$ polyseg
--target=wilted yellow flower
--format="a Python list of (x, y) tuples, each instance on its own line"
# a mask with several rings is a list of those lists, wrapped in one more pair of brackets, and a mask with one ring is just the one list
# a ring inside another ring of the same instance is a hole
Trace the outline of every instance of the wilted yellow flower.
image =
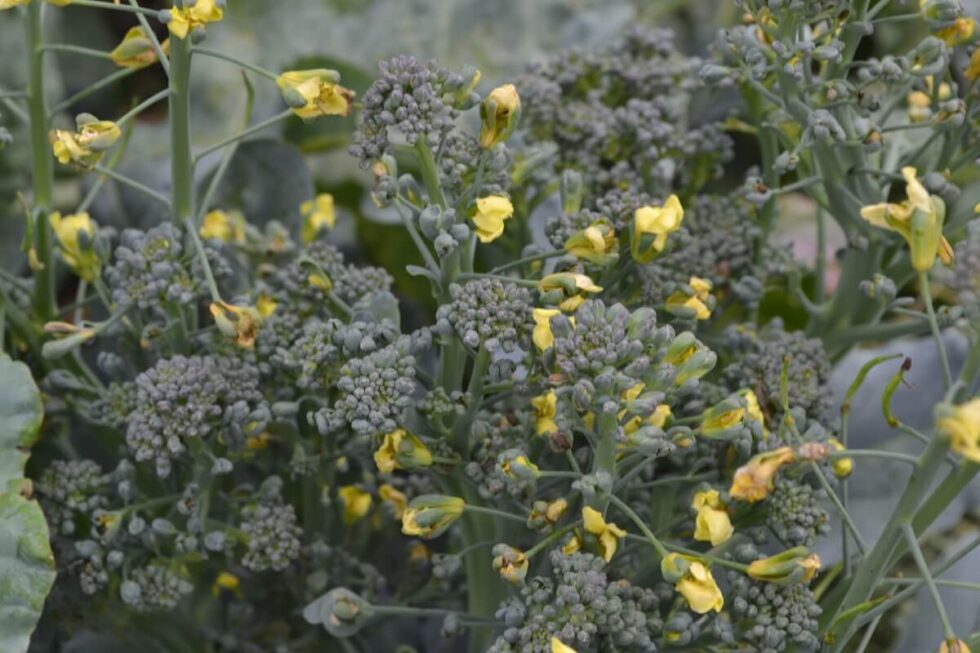
[(480, 241), (484, 243), (490, 243), (502, 235), (504, 230), (504, 222), (513, 216), (514, 209), (510, 199), (498, 194), (476, 199), (476, 210), (472, 219), (476, 228), (475, 232)]
[(201, 238), (219, 240), (224, 242), (240, 244), (246, 241), (246, 220), (240, 211), (234, 211), (212, 210), (204, 216), (199, 232)]
[(662, 207), (643, 206), (634, 212), (631, 239), (631, 250), (634, 259), (641, 263), (647, 263), (656, 255), (663, 251), (668, 240), (668, 236), (679, 229), (684, 216), (684, 210), (677, 195), (671, 195)]
[(550, 321), (552, 317), (561, 314), (561, 311), (557, 309), (552, 309), (534, 308), (532, 314), (535, 324), (533, 331), (532, 338), (540, 352), (552, 347), (554, 341), (554, 337), (551, 328)]
[(303, 220), (301, 236), (304, 244), (308, 244), (314, 240), (321, 230), (334, 228), (336, 221), (335, 205), (333, 196), (327, 192), (316, 195), (315, 199), (306, 201), (301, 204), (300, 210)]
[(397, 429), (389, 433), (385, 434), (381, 445), (374, 454), (374, 459), (379, 470), (384, 473), (389, 473), (399, 468), (409, 468), (426, 467), (432, 464), (433, 460), (432, 454), (417, 436), (408, 433), (403, 429)]
[(618, 259), (617, 240), (612, 224), (606, 219), (602, 218), (584, 229), (570, 236), (564, 244), (564, 249), (570, 254), (580, 259), (586, 260), (599, 265), (605, 265)]
[(481, 125), (480, 145), (484, 148), (489, 148), (507, 139), (516, 127), (520, 113), (520, 99), (515, 86), (511, 83), (496, 88), (486, 97), (480, 107)]
[(586, 293), (596, 293), (601, 292), (602, 288), (596, 285), (588, 275), (568, 272), (561, 272), (548, 275), (541, 279), (538, 284), (539, 291), (557, 301), (559, 309), (565, 312), (574, 312), (584, 302)]
[(557, 393), (552, 389), (546, 393), (532, 398), (531, 403), (536, 411), (536, 422), (535, 429), (537, 435), (546, 435), (557, 431), (558, 427), (555, 421), (557, 413)]
[(212, 594), (215, 596), (219, 596), (222, 591), (237, 592), (240, 586), (240, 581), (238, 577), (229, 572), (220, 572), (216, 578), (212, 586)]
[(790, 585), (800, 583), (809, 583), (822, 566), (819, 556), (810, 553), (806, 547), (796, 547), (779, 554), (752, 562), (748, 567), (747, 574), (754, 579), (782, 585)]
[(350, 112), (354, 92), (340, 85), (340, 75), (337, 71), (326, 69), (309, 69), (284, 72), (276, 78), (276, 83), (284, 100), (297, 116), (306, 120), (328, 115), (347, 116)]
[[(158, 61), (158, 56), (152, 41), (146, 34), (142, 27), (137, 26), (130, 29), (116, 48), (110, 52), (110, 57), (115, 64), (123, 68), (140, 69), (152, 65)], [(169, 50), (169, 38), (161, 43), (161, 48), (165, 55)]]
[(74, 163), (82, 167), (90, 168), (100, 161), (105, 151), (113, 145), (121, 135), (121, 130), (115, 122), (106, 120), (98, 120), (89, 114), (81, 114), (76, 119), (77, 131), (73, 132), (65, 130), (53, 130), (49, 136), (55, 158), (62, 164)]
[(525, 579), (529, 566), (529, 562), (524, 552), (520, 550), (505, 544), (494, 545), (493, 552), (492, 566), (502, 579), (512, 584), (519, 584)]
[(697, 512), (695, 526), (694, 539), (700, 541), (709, 541), (713, 546), (717, 546), (730, 538), (734, 532), (727, 510), (727, 506), (721, 501), (719, 492), (717, 490), (699, 491), (693, 496), (692, 506)]
[(964, 71), (964, 77), (972, 82), (980, 78), (980, 48), (977, 48), (972, 54), (967, 66)]
[(599, 555), (608, 563), (615, 554), (618, 547), (619, 540), (625, 538), (626, 532), (620, 528), (614, 523), (605, 521), (601, 513), (593, 508), (586, 506), (582, 511), (584, 530), (597, 538)]
[(220, 21), (223, 17), (223, 9), (216, 0), (196, 0), (191, 7), (188, 1), (183, 8), (174, 6), (164, 14), (164, 19), (171, 34), (181, 39), (185, 39), (189, 32), (199, 28), (204, 28), (207, 23)]
[(346, 485), (339, 488), (338, 495), (343, 503), (343, 519), (345, 523), (351, 524), (365, 517), (370, 510), (373, 502), (373, 498), (370, 493), (359, 488), (355, 485)]
[(957, 639), (955, 640), (944, 640), (941, 644), (938, 653), (972, 653), (970, 647), (962, 640)]
[(265, 294), (260, 294), (256, 301), (256, 308), (262, 318), (268, 317), (274, 313), (278, 305), (278, 302), (270, 296)]
[(393, 515), (397, 519), (401, 519), (407, 506), (408, 501), (406, 495), (390, 484), (384, 484), (379, 487), (378, 493), (381, 500), (391, 506)]
[(782, 447), (775, 450), (758, 454), (752, 458), (744, 465), (736, 470), (729, 493), (732, 498), (749, 502), (757, 502), (765, 498), (772, 489), (774, 480), (781, 467), (796, 460), (796, 452), (790, 447)]
[(437, 537), (447, 530), (463, 513), (465, 506), (464, 500), (457, 497), (442, 495), (420, 495), (409, 503), (402, 516), (402, 532), (407, 535), (419, 536), (428, 540)]
[(667, 309), (680, 317), (692, 317), (698, 320), (707, 320), (711, 314), (711, 310), (707, 305), (712, 289), (712, 283), (708, 280), (693, 276), (691, 276), (688, 285), (693, 293), (680, 290), (674, 292), (667, 298), (665, 304)]
[(956, 46), (967, 42), (971, 40), (975, 31), (975, 22), (973, 18), (969, 17), (958, 17), (950, 26), (940, 29), (935, 32), (936, 36), (943, 40), (948, 46)]
[(980, 396), (966, 403), (943, 409), (937, 421), (937, 431), (948, 439), (951, 448), (965, 458), (976, 463), (980, 463)]
[[(643, 426), (648, 425), (663, 428), (672, 413), (670, 406), (665, 404), (659, 404), (650, 415), (645, 418), (639, 415), (635, 415), (623, 424), (623, 429), (627, 436), (631, 435)], [(645, 384), (641, 383), (637, 383), (622, 393), (622, 396), (625, 401), (632, 401), (638, 398), (645, 388)], [(628, 410), (624, 409), (618, 413), (617, 418), (621, 421), (626, 415)]]
[(953, 256), (952, 248), (942, 233), (945, 216), (945, 204), (941, 198), (929, 194), (916, 177), (916, 169), (912, 167), (904, 167), (901, 172), (907, 183), (906, 188), (907, 200), (898, 204), (886, 203), (866, 206), (861, 209), (860, 213), (863, 218), (874, 226), (898, 232), (904, 237), (910, 246), (912, 267), (918, 271), (923, 272), (932, 269), (937, 254), (946, 265), (952, 264)]
[(223, 302), (211, 302), (209, 309), (219, 330), (223, 334), (229, 338), (235, 339), (237, 345), (242, 348), (249, 349), (253, 347), (262, 321), (262, 316), (256, 308), (249, 306), (237, 306)]
[(101, 262), (93, 246), (96, 225), (87, 212), (62, 216), (58, 211), (49, 215), (49, 221), (59, 244), (59, 248), (63, 259), (76, 273), (81, 278), (89, 282), (93, 281), (99, 274)]
[(708, 566), (698, 558), (677, 553), (670, 553), (661, 561), (661, 569), (667, 581), (675, 583), (675, 587), (687, 600), (692, 611), (700, 614), (704, 614), (713, 610), (720, 613), (724, 603), (724, 598), (712, 575)]
[(577, 651), (571, 647), (563, 643), (561, 640), (556, 637), (552, 636), (550, 641), (551, 653), (577, 653)]

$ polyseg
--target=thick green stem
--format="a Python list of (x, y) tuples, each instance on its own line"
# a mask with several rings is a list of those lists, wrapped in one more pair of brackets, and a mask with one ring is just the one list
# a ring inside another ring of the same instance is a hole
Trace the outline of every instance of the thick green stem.
[[(603, 472), (608, 473), (610, 478), (616, 479), (616, 446), (615, 437), (619, 427), (618, 418), (615, 413), (603, 413), (598, 416), (598, 424), (592, 470), (593, 473)], [(588, 501), (589, 505), (597, 510), (604, 511), (609, 499), (608, 497), (596, 495)]]
[(172, 219), (178, 224), (182, 224), (194, 216), (193, 195), (193, 169), (194, 161), (191, 149), (190, 122), (190, 95), (191, 45), (188, 39), (172, 38), (170, 45), (170, 93), (169, 102), (170, 114), (172, 187), (171, 200)]
[(28, 101), (32, 160), (34, 208), (33, 219), (34, 249), (40, 266), (35, 272), (35, 288), (33, 300), (34, 311), (41, 320), (52, 320), (56, 314), (56, 308), (54, 288), (55, 268), (52, 243), (53, 235), (48, 219), (51, 204), (53, 181), (53, 159), (48, 138), (49, 128), (44, 91), (42, 17), (43, 3), (36, 2), (27, 6), (28, 84)]

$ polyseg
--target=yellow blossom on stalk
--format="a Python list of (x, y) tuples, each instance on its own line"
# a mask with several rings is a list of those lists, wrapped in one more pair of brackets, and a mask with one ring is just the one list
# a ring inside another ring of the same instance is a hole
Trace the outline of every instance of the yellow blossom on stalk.
[(966, 403), (950, 407), (943, 407), (937, 420), (937, 431), (948, 439), (951, 449), (972, 462), (980, 463), (980, 396)]
[(355, 485), (347, 485), (339, 488), (338, 495), (343, 503), (343, 519), (345, 523), (351, 524), (365, 517), (370, 510), (373, 502), (373, 498), (370, 493), (359, 488)]
[(85, 168), (90, 168), (100, 161), (105, 151), (113, 145), (121, 135), (121, 130), (115, 122), (106, 120), (98, 120), (90, 114), (80, 114), (76, 119), (77, 131), (73, 132), (65, 130), (53, 130), (49, 136), (55, 158), (62, 164), (74, 163)]
[[(152, 65), (158, 61), (158, 55), (152, 41), (140, 25), (130, 29), (119, 44), (110, 53), (111, 60), (117, 65), (123, 68), (140, 69)], [(161, 49), (165, 55), (169, 52), (169, 38), (161, 43)]]
[(494, 545), (493, 552), (492, 567), (500, 576), (505, 581), (512, 584), (519, 584), (525, 579), (529, 565), (528, 559), (524, 552), (520, 550), (505, 544)]
[(728, 540), (734, 532), (727, 510), (727, 506), (721, 501), (719, 492), (716, 490), (700, 491), (694, 495), (691, 507), (697, 511), (695, 526), (694, 539), (700, 541), (708, 541), (715, 547)]
[(561, 311), (557, 309), (552, 309), (534, 308), (532, 314), (535, 324), (532, 335), (532, 339), (539, 351), (543, 351), (553, 346), (554, 338), (551, 328), (550, 322), (552, 317), (561, 314)]
[(239, 347), (249, 349), (253, 347), (262, 321), (262, 317), (258, 310), (251, 306), (238, 306), (222, 302), (211, 302), (209, 309), (220, 332), (229, 338), (234, 339)]
[(499, 143), (504, 141), (510, 136), (517, 124), (520, 113), (520, 100), (516, 87), (512, 84), (507, 84), (496, 88), (485, 98), (480, 107), (481, 127), (480, 143), (483, 148), (490, 148)]
[(548, 503), (543, 515), (547, 521), (553, 524), (558, 522), (564, 515), (568, 507), (567, 499), (560, 498)]
[(335, 205), (333, 196), (328, 193), (320, 193), (312, 200), (307, 200), (300, 205), (300, 212), (303, 220), (301, 236), (304, 244), (310, 244), (322, 230), (334, 228), (336, 221)]
[(246, 241), (246, 220), (240, 211), (232, 211), (214, 210), (207, 213), (203, 218), (199, 233), (202, 238), (219, 240), (223, 242), (241, 244)]
[(513, 216), (514, 209), (510, 199), (504, 196), (496, 195), (476, 199), (476, 209), (472, 219), (476, 228), (475, 232), (481, 243), (490, 243), (502, 235), (504, 231), (504, 222)]
[(166, 23), (171, 34), (181, 39), (186, 38), (187, 34), (195, 29), (204, 28), (208, 23), (221, 21), (223, 17), (223, 3), (216, 0), (196, 0), (193, 5), (185, 0), (184, 7), (174, 6), (165, 12), (163, 19)]
[(699, 614), (704, 614), (711, 611), (720, 612), (724, 604), (724, 598), (711, 573), (707, 564), (698, 558), (677, 553), (670, 553), (661, 561), (661, 569), (665, 579), (674, 583), (676, 590), (686, 598), (692, 611)]
[(930, 95), (922, 91), (914, 91), (907, 94), (908, 114), (909, 120), (914, 123), (918, 123), (926, 121), (931, 115), (931, 99)]
[(319, 272), (309, 273), (307, 281), (310, 286), (317, 288), (326, 293), (332, 292), (332, 283), (329, 277), (325, 273)]
[(278, 305), (278, 302), (270, 296), (265, 294), (260, 294), (256, 301), (256, 308), (262, 318), (268, 317), (274, 313)]
[(87, 212), (62, 216), (58, 211), (49, 215), (49, 221), (59, 244), (59, 248), (63, 259), (83, 280), (91, 282), (98, 276), (101, 264), (99, 257), (93, 247), (96, 226)]
[(633, 257), (637, 262), (646, 263), (664, 250), (669, 236), (679, 229), (684, 216), (684, 210), (677, 195), (671, 195), (662, 207), (644, 206), (634, 211), (631, 239), (631, 250)]
[(577, 653), (577, 651), (571, 647), (563, 643), (558, 637), (552, 636), (550, 643), (550, 653)]
[[(672, 414), (671, 407), (665, 404), (660, 404), (655, 409), (648, 417), (644, 418), (639, 415), (634, 416), (627, 421), (623, 425), (624, 432), (629, 436), (644, 425), (651, 425), (662, 429)], [(633, 401), (637, 399), (645, 388), (645, 383), (638, 383), (623, 392), (622, 396), (625, 401)], [(623, 409), (618, 414), (618, 419), (621, 420), (625, 417), (627, 410)]]
[(754, 579), (782, 585), (791, 585), (799, 583), (809, 583), (821, 567), (821, 561), (818, 555), (810, 553), (806, 547), (795, 547), (779, 554), (752, 562), (748, 567), (747, 574)]
[(667, 309), (680, 317), (692, 317), (698, 320), (707, 320), (711, 314), (711, 310), (707, 305), (712, 289), (712, 283), (708, 280), (693, 276), (689, 280), (688, 285), (693, 292), (693, 294), (680, 290), (673, 292), (666, 300), (665, 304)]
[(237, 593), (240, 586), (240, 579), (232, 573), (223, 571), (218, 574), (212, 586), (212, 592), (213, 596), (217, 597), (224, 591)]
[(285, 71), (277, 77), (276, 83), (284, 100), (296, 116), (306, 120), (324, 116), (346, 116), (350, 113), (354, 92), (340, 85), (340, 75), (337, 71), (326, 69)]
[(597, 537), (599, 555), (608, 563), (617, 551), (619, 540), (625, 538), (626, 532), (611, 522), (606, 522), (601, 513), (593, 508), (586, 506), (582, 510), (585, 531)]
[(972, 82), (980, 78), (980, 48), (978, 48), (972, 53), (967, 66), (964, 71), (964, 77)]
[(381, 445), (374, 454), (374, 459), (379, 470), (384, 473), (390, 473), (396, 469), (426, 467), (433, 463), (433, 455), (417, 436), (408, 433), (403, 429), (397, 429), (389, 433), (385, 434)]
[(417, 536), (427, 539), (431, 539), (437, 537), (447, 530), (463, 513), (465, 506), (464, 500), (457, 497), (442, 495), (420, 495), (409, 503), (402, 516), (402, 532), (407, 535)]
[(916, 178), (916, 169), (912, 167), (904, 167), (901, 172), (906, 181), (906, 189), (907, 199), (899, 204), (887, 203), (865, 206), (860, 211), (861, 216), (872, 225), (900, 233), (909, 244), (911, 252), (911, 261), (914, 269), (920, 272), (928, 271), (932, 268), (937, 254), (946, 265), (951, 264), (953, 259), (952, 247), (942, 234), (943, 225), (945, 218), (945, 205), (942, 199), (929, 193)]
[(535, 430), (537, 435), (546, 435), (557, 431), (558, 427), (555, 421), (557, 413), (557, 393), (552, 389), (546, 393), (532, 398), (531, 403), (536, 411), (536, 419)]
[(379, 487), (378, 493), (382, 501), (390, 506), (395, 519), (401, 519), (407, 506), (408, 501), (406, 495), (390, 484), (384, 484)]
[(758, 454), (752, 458), (744, 465), (736, 470), (729, 493), (732, 498), (749, 502), (758, 502), (765, 498), (773, 488), (774, 480), (781, 467), (796, 461), (796, 452), (790, 447), (782, 447), (775, 450)]
[(540, 476), (540, 471), (537, 465), (530, 461), (525, 454), (509, 456), (506, 452), (501, 456), (500, 465), (501, 472), (506, 476), (513, 479), (528, 480), (535, 479)]
[(746, 408), (738, 401), (733, 398), (728, 398), (704, 411), (700, 432), (707, 437), (725, 436), (733, 429), (739, 426), (743, 423), (746, 412)]
[(957, 639), (955, 640), (949, 639), (951, 640), (944, 640), (941, 644), (938, 653), (971, 653), (970, 647), (962, 640)]
[(539, 281), (538, 288), (541, 293), (560, 300), (558, 304), (559, 309), (565, 312), (575, 312), (584, 301), (586, 293), (596, 293), (601, 292), (602, 288), (595, 284), (589, 276), (582, 274), (567, 272), (549, 274)]
[(579, 259), (583, 259), (598, 265), (605, 265), (618, 259), (617, 240), (612, 224), (603, 217), (584, 229), (570, 236), (564, 244), (565, 251)]
[(961, 17), (955, 19), (951, 25), (940, 29), (935, 32), (936, 36), (944, 41), (948, 45), (952, 47), (966, 43), (970, 41), (974, 35), (976, 24), (972, 17)]

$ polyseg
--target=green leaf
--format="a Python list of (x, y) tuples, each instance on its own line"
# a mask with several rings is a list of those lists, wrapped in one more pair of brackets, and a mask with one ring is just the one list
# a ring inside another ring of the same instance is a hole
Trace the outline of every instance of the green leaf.
[(41, 614), (45, 599), (55, 580), (54, 560), (50, 545), (47, 524), (38, 502), (29, 499), (30, 483), (22, 477), (31, 445), (38, 439), (43, 413), (41, 396), (28, 367), (5, 356), (0, 356), (0, 438), (0, 559), (0, 651), (7, 653), (23, 653), (27, 651), (32, 633)]
[(13, 480), (19, 488), (19, 480), (22, 479), (30, 448), (37, 439), (43, 415), (41, 396), (27, 366), (20, 362), (16, 362), (5, 356), (0, 356), (0, 439), (0, 491), (4, 490)]

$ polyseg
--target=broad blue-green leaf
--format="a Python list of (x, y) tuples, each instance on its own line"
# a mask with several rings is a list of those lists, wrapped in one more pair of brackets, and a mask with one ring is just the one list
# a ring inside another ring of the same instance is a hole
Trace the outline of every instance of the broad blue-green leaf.
[(55, 579), (54, 563), (46, 521), (38, 503), (29, 499), (30, 483), (22, 477), (30, 446), (37, 440), (43, 414), (40, 393), (26, 365), (16, 362), (5, 356), (0, 356), (0, 477), (0, 650), (4, 653), (24, 653), (29, 646), (30, 638), (42, 611), (45, 599)]

